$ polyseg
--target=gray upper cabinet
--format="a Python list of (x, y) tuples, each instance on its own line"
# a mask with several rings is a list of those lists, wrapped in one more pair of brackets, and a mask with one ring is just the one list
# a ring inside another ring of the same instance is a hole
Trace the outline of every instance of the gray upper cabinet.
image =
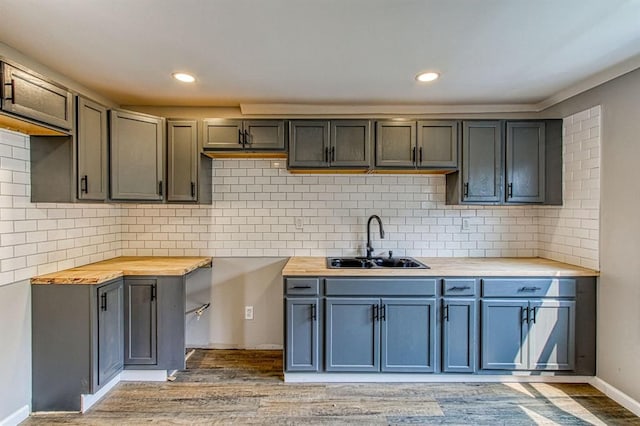
[(114, 377), (118, 373), (122, 370), (124, 350), (123, 343), (123, 282), (120, 280), (111, 284), (99, 287), (97, 293), (98, 302), (97, 341), (97, 386), (101, 387)]
[(376, 129), (376, 167), (431, 169), (458, 169), (458, 121), (378, 121)]
[(110, 112), (111, 142), (111, 198), (115, 200), (140, 200), (159, 201), (164, 199), (164, 179), (164, 119), (144, 114), (113, 110)]
[(237, 151), (238, 150), (273, 151), (284, 150), (286, 145), (285, 132), (285, 122), (282, 120), (245, 120), (223, 119), (212, 119), (204, 121), (204, 129), (203, 148), (207, 150)]
[(498, 203), (501, 201), (503, 175), (502, 174), (502, 121), (490, 121), (486, 122), (463, 122), (462, 163), (462, 201), (469, 202)]
[(66, 130), (71, 130), (73, 126), (73, 96), (68, 90), (33, 73), (2, 62), (2, 110), (13, 114), (31, 119)]
[(329, 121), (312, 121), (292, 121), (290, 124), (290, 139), (288, 161), (288, 167), (293, 168), (299, 167), (314, 168), (324, 168), (329, 166), (329, 135), (330, 125)]
[(289, 168), (326, 168), (330, 167), (343, 168), (369, 168), (371, 163), (370, 159), (371, 135), (371, 122), (367, 120), (311, 120), (307, 121), (292, 121), (290, 125)]
[(391, 167), (400, 168), (415, 167), (417, 155), (416, 138), (416, 121), (378, 121), (376, 125), (376, 156), (375, 163), (376, 167)]
[(506, 202), (527, 203), (540, 203), (545, 201), (545, 122), (508, 122), (506, 129)]
[(82, 97), (77, 97), (77, 137), (78, 179), (78, 199), (102, 201), (106, 200), (108, 196), (108, 124), (107, 109), (101, 105)]
[(446, 168), (457, 169), (458, 165), (458, 121), (418, 121), (417, 126), (417, 142), (418, 150), (416, 164), (418, 168)]
[(197, 200), (198, 188), (198, 163), (199, 155), (197, 132), (197, 121), (180, 121), (168, 120), (167, 126), (167, 201), (177, 201), (188, 202)]

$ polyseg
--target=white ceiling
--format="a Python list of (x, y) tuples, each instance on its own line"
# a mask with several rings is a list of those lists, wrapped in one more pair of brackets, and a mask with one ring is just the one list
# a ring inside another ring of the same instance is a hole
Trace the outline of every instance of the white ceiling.
[[(640, 0), (225, 0), (0, 0), (0, 41), (122, 105), (158, 105), (229, 106), (268, 103), (356, 105), (418, 105), (537, 104), (598, 73), (640, 55)], [(177, 70), (195, 73), (198, 82), (190, 87), (172, 80), (170, 75)], [(434, 83), (418, 84), (413, 77), (423, 69), (441, 72), (441, 79)]]

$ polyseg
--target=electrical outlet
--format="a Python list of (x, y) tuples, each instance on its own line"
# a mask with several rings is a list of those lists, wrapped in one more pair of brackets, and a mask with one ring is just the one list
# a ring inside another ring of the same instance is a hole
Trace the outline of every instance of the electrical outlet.
[(295, 228), (298, 229), (303, 229), (304, 224), (303, 223), (303, 218), (301, 217), (296, 217), (295, 220)]
[(470, 220), (465, 218), (466, 219), (462, 219), (462, 230), (465, 231), (469, 231), (470, 229)]
[(253, 306), (245, 306), (245, 319), (248, 320), (253, 320), (254, 318), (254, 310)]

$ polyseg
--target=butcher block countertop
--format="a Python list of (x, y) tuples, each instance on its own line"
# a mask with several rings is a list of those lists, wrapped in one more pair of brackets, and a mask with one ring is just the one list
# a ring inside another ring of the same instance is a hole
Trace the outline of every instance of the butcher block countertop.
[(31, 278), (31, 284), (79, 284), (88, 285), (104, 283), (113, 279), (125, 276), (139, 276), (143, 275), (152, 276), (181, 276), (201, 267), (211, 267), (212, 257), (180, 257), (142, 256), (124, 256), (61, 271)]
[(541, 258), (454, 258), (440, 257), (434, 258), (414, 257), (419, 261), (429, 266), (431, 269), (378, 268), (374, 269), (328, 268), (325, 257), (291, 257), (283, 270), (283, 276), (351, 276), (356, 277), (397, 276), (421, 276), (425, 277), (434, 276), (471, 276), (475, 277), (490, 276), (499, 277), (503, 276), (570, 277), (589, 277), (598, 276), (599, 272), (594, 270)]

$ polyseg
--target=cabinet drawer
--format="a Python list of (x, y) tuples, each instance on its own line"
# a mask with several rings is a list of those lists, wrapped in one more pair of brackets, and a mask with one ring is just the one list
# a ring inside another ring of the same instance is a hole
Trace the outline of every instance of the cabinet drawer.
[(576, 297), (575, 279), (565, 279), (549, 278), (543, 279), (539, 278), (525, 279), (482, 279), (482, 293), (483, 297), (523, 297), (527, 298), (536, 297)]
[(477, 289), (478, 287), (476, 279), (470, 279), (461, 278), (457, 279), (443, 279), (443, 296), (475, 296), (477, 293)]
[(319, 294), (319, 278), (287, 278), (285, 281), (285, 295), (315, 295)]
[(325, 293), (329, 296), (333, 295), (370, 296), (435, 296), (437, 286), (439, 279), (404, 279), (382, 278), (378, 279), (338, 278), (331, 278), (325, 280)]

